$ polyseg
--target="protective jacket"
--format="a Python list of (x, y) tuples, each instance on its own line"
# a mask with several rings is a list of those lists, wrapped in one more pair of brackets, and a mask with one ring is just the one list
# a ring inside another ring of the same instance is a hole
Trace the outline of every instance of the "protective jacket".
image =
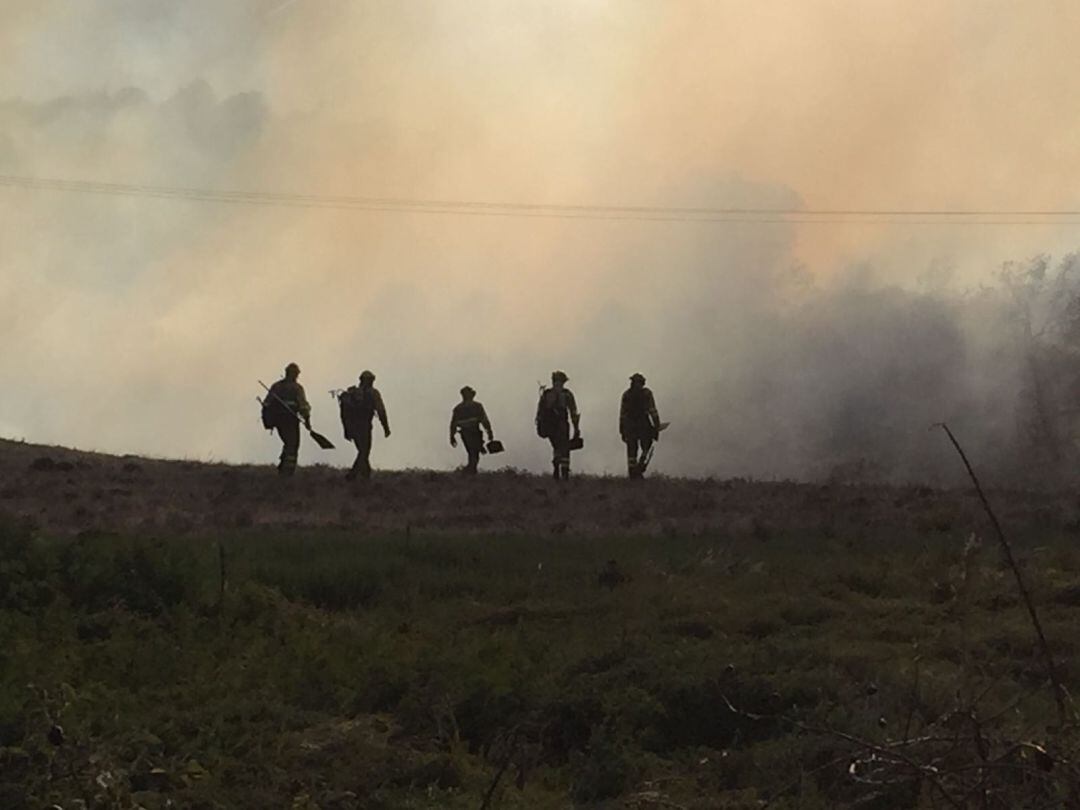
[(451, 436), (458, 430), (463, 434), (472, 432), (479, 433), (482, 427), (490, 436), (492, 431), (484, 406), (476, 400), (465, 402), (460, 402), (453, 408), (450, 427)]
[(660, 421), (653, 393), (648, 387), (636, 388), (632, 386), (622, 394), (620, 410), (619, 427), (620, 434), (624, 440), (635, 438), (648, 438), (653, 439), (657, 437)]
[(311, 410), (303, 387), (298, 381), (284, 378), (272, 384), (264, 401), (264, 424), (273, 427), (277, 427), (296, 422), (296, 413), (304, 420), (310, 419)]

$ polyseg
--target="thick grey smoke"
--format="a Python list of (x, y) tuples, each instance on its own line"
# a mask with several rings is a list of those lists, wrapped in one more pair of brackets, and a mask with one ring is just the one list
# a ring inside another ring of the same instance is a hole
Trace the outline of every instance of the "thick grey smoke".
[[(655, 470), (672, 474), (955, 481), (956, 461), (930, 425), (945, 419), (1005, 481), (1052, 442), (1067, 444), (1067, 425), (1032, 436), (1032, 369), (1044, 367), (1055, 415), (1065, 401), (1061, 342), (1028, 339), (1018, 321), (1016, 291), (996, 278), (1002, 262), (1069, 245), (1070, 233), (819, 226), (498, 218), (261, 207), (6, 188), (0, 188), (1, 372), (18, 394), (0, 401), (0, 435), (111, 451), (238, 461), (271, 461), (277, 448), (257, 425), (257, 377), (270, 382), (290, 360), (300, 362), (319, 428), (337, 436), (332, 389), (351, 384), (363, 368), (375, 369), (396, 433), (374, 455), (377, 466), (451, 468), (462, 460), (446, 443), (446, 423), (462, 383), (475, 386), (509, 449), (499, 462), (543, 472), (550, 451), (531, 431), (537, 384), (562, 367), (583, 408), (587, 449), (574, 463), (589, 472), (622, 472), (623, 454), (616, 431), (618, 398), (633, 371), (645, 372), (671, 427), (656, 455)], [(905, 177), (912, 195), (924, 195), (935, 172), (917, 149), (898, 162), (892, 127), (921, 96), (921, 83), (859, 109), (780, 104), (793, 86), (840, 98), (848, 75), (825, 56), (819, 75), (781, 59), (788, 42), (768, 20), (728, 8), (745, 25), (767, 27), (765, 57), (691, 48), (694, 33), (641, 6), (524, 4), (512, 13), (494, 2), (467, 18), (436, 2), (413, 14), (379, 3), (300, 2), (155, 3), (117, 2), (98, 14), (66, 3), (16, 3), (0, 12), (6, 78), (0, 78), (0, 174), (154, 185), (373, 196), (762, 208), (799, 208), (809, 196), (850, 199), (857, 179), (883, 198)], [(962, 169), (987, 162), (953, 150), (953, 185), (976, 187)], [(935, 129), (936, 144), (968, 144), (951, 119)], [(302, 461), (348, 464), (348, 448), (322, 455), (307, 445)], [(899, 89), (908, 63), (887, 59), (878, 69)], [(746, 67), (776, 93), (728, 82)], [(834, 133), (862, 133), (866, 141), (832, 152)], [(1030, 192), (1056, 203), (1047, 174)], [(717, 21), (704, 6), (703, 30)]]
[[(693, 474), (819, 480), (957, 482), (963, 468), (936, 423), (947, 422), (963, 440), (990, 480), (1015, 484), (1056, 483), (1062, 470), (1045, 465), (1041, 448), (1026, 429), (1033, 414), (1031, 353), (1045, 353), (1051, 341), (1033, 348), (1024, 342), (1017, 303), (1003, 284), (970, 288), (908, 288), (871, 279), (858, 272), (836, 276), (827, 284), (815, 284), (784, 264), (783, 253), (744, 265), (745, 272), (762, 276), (749, 285), (728, 267), (713, 270), (722, 287), (742, 292), (728, 297), (704, 279), (669, 300), (647, 296), (647, 305), (598, 318), (584, 344), (599, 350), (580, 364), (583, 385), (609, 393), (625, 383), (623, 372), (638, 365), (649, 375), (663, 412), (675, 424), (660, 446), (661, 469)], [(1072, 453), (1070, 427), (1058, 416), (1069, 402), (1063, 383), (1075, 377), (1076, 348), (1039, 371), (1054, 389), (1046, 395), (1058, 426), (1057, 442), (1063, 459)], [(599, 415), (603, 429), (614, 429), (614, 397)], [(1075, 284), (1053, 294), (1060, 303), (1078, 300)], [(613, 459), (619, 450), (612, 434), (604, 451)], [(1076, 262), (1067, 256), (1058, 272)], [(696, 267), (707, 277), (710, 263)]]
[[(121, 451), (242, 460), (271, 459), (274, 445), (255, 426), (255, 377), (272, 379), (289, 359), (301, 361), (320, 427), (336, 424), (334, 403), (325, 390), (350, 384), (362, 367), (376, 367), (398, 434), (376, 454), (386, 465), (448, 467), (458, 458), (445, 444), (445, 420), (461, 383), (477, 386), (509, 448), (505, 463), (543, 470), (548, 450), (530, 431), (536, 388), (556, 366), (568, 370), (581, 403), (589, 449), (578, 461), (580, 470), (618, 472), (622, 456), (616, 430), (618, 398), (631, 371), (645, 372), (672, 427), (660, 447), (655, 468), (673, 474), (950, 481), (957, 466), (931, 424), (947, 420), (999, 469), (1015, 469), (1025, 447), (1016, 417), (1027, 372), (1008, 294), (1000, 287), (967, 294), (950, 287), (884, 283), (858, 267), (818, 283), (797, 265), (790, 225), (485, 222), (383, 214), (374, 243), (384, 270), (372, 276), (306, 271), (307, 259), (266, 268), (278, 245), (296, 257), (333, 248), (280, 234), (293, 215), (183, 202), (6, 190), (6, 210), (21, 226), (8, 238), (3, 283), (11, 308), (0, 337), (19, 351), (4, 353), (3, 372), (19, 383), (20, 396), (5, 403), (2, 421), (8, 436)], [(219, 98), (205, 82), (197, 82), (156, 103), (138, 89), (0, 106), (1, 165), (7, 173), (34, 175), (93, 165), (91, 155), (162, 184), (248, 182), (245, 160), (275, 122), (257, 93)], [(701, 205), (798, 206), (792, 191), (720, 178), (669, 190), (671, 201)], [(372, 226), (366, 214), (330, 212), (333, 228)], [(539, 260), (521, 245), (538, 239), (548, 250)], [(347, 449), (317, 458), (345, 464)], [(521, 330), (507, 322), (507, 313), (521, 313)]]

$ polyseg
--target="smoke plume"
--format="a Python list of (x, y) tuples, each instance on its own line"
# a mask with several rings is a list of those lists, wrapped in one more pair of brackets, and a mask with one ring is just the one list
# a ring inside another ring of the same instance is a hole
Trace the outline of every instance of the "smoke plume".
[[(920, 226), (886, 223), (704, 222), (489, 216), (269, 206), (0, 186), (1, 371), (14, 392), (0, 403), (0, 432), (10, 437), (118, 452), (236, 461), (271, 461), (277, 446), (259, 427), (255, 396), (292, 360), (300, 364), (318, 429), (336, 436), (336, 406), (327, 391), (351, 384), (365, 367), (375, 370), (396, 432), (373, 452), (376, 466), (451, 468), (462, 461), (446, 442), (446, 421), (463, 383), (476, 388), (508, 450), (499, 463), (545, 471), (549, 449), (531, 430), (538, 383), (564, 368), (581, 405), (587, 448), (574, 463), (589, 472), (622, 472), (617, 402), (631, 372), (644, 372), (670, 427), (653, 467), (668, 474), (931, 481), (955, 480), (956, 463), (930, 425), (946, 420), (1004, 482), (1029, 460), (1033, 345), (1018, 324), (1016, 291), (998, 277), (1004, 263), (1049, 254), (1052, 274), (1076, 243), (1069, 226)], [(1013, 25), (991, 29), (986, 8), (875, 3), (857, 12), (845, 4), (568, 2), (387, 4), (338, 0), (67, 3), (14, 0), (0, 12), (0, 175), (222, 190), (524, 203), (809, 209), (1076, 208), (1075, 191), (1060, 181), (1080, 167), (1080, 114), (1072, 104), (1077, 18), (1009, 6)], [(301, 462), (349, 463), (344, 441), (330, 454), (305, 445)], [(1060, 380), (1060, 357), (1044, 374)]]

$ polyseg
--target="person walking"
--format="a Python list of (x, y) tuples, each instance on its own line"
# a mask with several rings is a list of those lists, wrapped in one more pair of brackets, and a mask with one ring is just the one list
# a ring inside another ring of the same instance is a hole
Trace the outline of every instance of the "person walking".
[[(553, 477), (557, 480), (568, 480), (570, 475), (570, 453), (573, 445), (580, 445), (581, 440), (580, 423), (580, 416), (574, 395), (565, 385), (569, 378), (562, 370), (555, 370), (551, 376), (552, 384), (550, 388), (543, 388), (540, 394), (535, 421), (538, 435), (549, 440), (553, 451)], [(571, 425), (573, 430), (573, 439), (571, 439)]]
[(350, 387), (339, 396), (340, 410), (346, 439), (353, 441), (357, 449), (357, 455), (352, 467), (346, 474), (346, 480), (353, 480), (359, 476), (366, 479), (371, 477), (370, 453), (372, 446), (372, 429), (373, 417), (378, 416), (386, 438), (390, 438), (391, 432), (385, 407), (380, 392), (374, 386), (375, 375), (369, 370), (364, 370), (359, 377), (359, 385)]
[(263, 403), (263, 425), (276, 431), (282, 442), (282, 448), (277, 469), (279, 475), (286, 477), (293, 475), (297, 466), (300, 441), (300, 425), (301, 419), (309, 431), (311, 410), (303, 386), (299, 383), (300, 367), (294, 362), (285, 366), (284, 377), (271, 386)]
[(627, 450), (628, 475), (632, 479), (642, 479), (648, 462), (649, 452), (653, 444), (658, 438), (661, 424), (653, 393), (645, 384), (646, 380), (642, 374), (636, 373), (630, 377), (630, 387), (622, 394), (619, 422), (619, 432)]
[(449, 427), (450, 435), (449, 440), (452, 447), (457, 447), (457, 435), (460, 434), (467, 454), (467, 465), (462, 471), (469, 476), (477, 474), (480, 455), (486, 452), (482, 430), (487, 432), (488, 441), (494, 441), (494, 433), (483, 405), (475, 399), (476, 393), (474, 389), (466, 385), (460, 391), (462, 399), (453, 409)]

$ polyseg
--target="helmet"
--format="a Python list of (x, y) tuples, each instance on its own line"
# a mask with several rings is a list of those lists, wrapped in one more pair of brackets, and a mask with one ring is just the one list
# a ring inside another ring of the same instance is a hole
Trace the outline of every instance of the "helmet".
[(374, 381), (375, 377), (375, 374), (369, 370), (364, 370), (359, 376), (360, 381), (371, 380), (369, 381)]
[(285, 368), (285, 377), (295, 376), (299, 374), (300, 370), (299, 366), (294, 362), (290, 362)]
[(476, 392), (471, 386), (466, 385), (460, 389), (460, 394), (464, 397), (475, 396)]
[(557, 370), (552, 373), (551, 378), (553, 383), (558, 382), (565, 382), (569, 380), (568, 376), (562, 370)]
[(641, 373), (635, 373), (629, 377), (631, 382), (639, 382), (643, 384), (645, 383), (646, 379)]

